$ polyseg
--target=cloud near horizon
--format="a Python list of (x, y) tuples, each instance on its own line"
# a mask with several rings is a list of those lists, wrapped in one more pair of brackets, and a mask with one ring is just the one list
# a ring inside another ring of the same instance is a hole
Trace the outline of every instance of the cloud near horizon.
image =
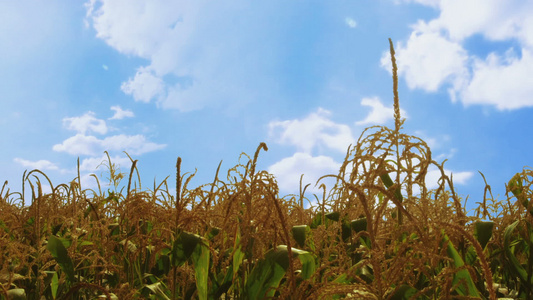
[(328, 118), (331, 114), (331, 112), (322, 108), (318, 108), (318, 110), (303, 119), (299, 119), (282, 121), (273, 121), (268, 124), (269, 132), (269, 136), (275, 140), (278, 144), (290, 145), (294, 146), (300, 151), (306, 153), (310, 153), (316, 148), (328, 148), (342, 153), (346, 152), (347, 148), (354, 140), (350, 127), (346, 125), (335, 123)]
[(14, 158), (14, 161), (22, 166), (30, 169), (49, 170), (59, 170), (59, 167), (55, 164), (47, 160), (43, 160), (33, 161), (27, 160), (20, 158)]
[[(98, 137), (89, 133), (102, 135), (106, 135), (109, 130), (105, 120), (97, 118), (95, 112), (89, 111), (80, 116), (74, 117), (65, 117), (62, 121), (63, 127), (68, 130), (74, 131), (77, 133), (61, 142), (52, 146), (52, 150), (58, 152), (64, 152), (71, 155), (78, 156), (82, 156), (80, 164), (80, 170), (84, 181), (92, 187), (93, 187), (90, 173), (94, 173), (103, 162), (107, 161), (107, 156), (103, 154), (105, 150), (110, 154), (112, 163), (122, 168), (129, 168), (131, 161), (124, 155), (118, 155), (124, 151), (131, 155), (140, 155), (163, 149), (168, 145), (151, 142), (143, 135), (139, 134), (134, 135), (120, 134)], [(76, 170), (61, 169), (58, 165), (48, 160), (44, 160), (32, 161), (16, 157), (13, 161), (22, 166), (33, 169), (60, 171), (62, 173), (75, 173)], [(120, 109), (120, 106), (110, 106), (115, 113), (109, 120), (119, 120), (135, 116), (132, 111)]]
[[(274, 163), (268, 167), (268, 171), (276, 177), (281, 192), (296, 194), (299, 190), (300, 176), (304, 174), (302, 185), (311, 184), (308, 189), (309, 193), (319, 193), (323, 192), (315, 185), (319, 177), (330, 174), (337, 175), (342, 163), (330, 155), (335, 154), (345, 154), (349, 145), (356, 143), (350, 126), (334, 122), (330, 118), (333, 113), (320, 107), (316, 112), (310, 113), (305, 118), (281, 121), (273, 121), (269, 123), (269, 136), (277, 143), (288, 146), (295, 147), (296, 151), (292, 156), (286, 157)], [(383, 106), (378, 97), (364, 98), (361, 103), (373, 108), (364, 120), (354, 123), (358, 125), (363, 124), (380, 125), (393, 119), (393, 109)], [(454, 183), (464, 186), (473, 175), (471, 171), (453, 171), (446, 168), (445, 173), (449, 176), (453, 173)], [(440, 171), (432, 166), (428, 171), (426, 178), (427, 188), (437, 188)], [(446, 136), (440, 137), (439, 142), (431, 137), (425, 136), (435, 148), (443, 148), (443, 143), (450, 139)], [(451, 148), (447, 153), (443, 153), (438, 156), (446, 159), (454, 155), (455, 149)], [(326, 184), (328, 189), (333, 187), (335, 179), (329, 178), (321, 182)], [(406, 115), (406, 111), (401, 111), (402, 115)], [(333, 154), (325, 150), (334, 150)]]

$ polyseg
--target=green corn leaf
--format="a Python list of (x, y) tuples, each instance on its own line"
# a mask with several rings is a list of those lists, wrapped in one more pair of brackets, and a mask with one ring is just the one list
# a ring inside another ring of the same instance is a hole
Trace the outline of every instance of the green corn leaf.
[(201, 241), (201, 237), (195, 234), (190, 233), (183, 231), (174, 242), (173, 245), (171, 258), (172, 266), (180, 266), (186, 262), (190, 257), (196, 248), (197, 244)]
[(199, 300), (207, 300), (208, 294), (208, 279), (209, 269), (210, 251), (208, 246), (202, 243), (208, 241), (203, 241), (198, 243), (191, 257), (195, 271), (196, 284), (198, 293)]
[(528, 281), (528, 276), (527, 271), (523, 268), (511, 249), (511, 239), (513, 232), (519, 223), (519, 219), (506, 228), (504, 232), (504, 247), (506, 255), (509, 260), (511, 264), (510, 265), (512, 269), (519, 277), (522, 282), (527, 283)]
[(57, 272), (53, 272), (53, 274), (51, 284), (51, 291), (53, 299), (56, 299), (57, 297), (57, 292), (59, 285), (59, 281), (58, 277)]
[[(291, 248), (291, 252), (294, 256), (298, 258), (302, 264), (302, 271), (301, 276), (305, 279), (309, 279), (314, 273), (316, 271), (315, 258), (310, 252), (294, 248)], [(279, 248), (277, 249), (283, 249), (281, 250), (286, 251), (286, 252), (288, 256), (288, 250), (286, 245), (281, 245), (277, 247)]]
[[(380, 177), (386, 188), (389, 189), (394, 183), (388, 173), (383, 173), (385, 174), (380, 175)], [(403, 201), (403, 196), (402, 196), (400, 187), (397, 187), (395, 191), (394, 192), (396, 198), (401, 202)]]
[(454, 286), (463, 281), (466, 285), (461, 284), (457, 286), (456, 291), (462, 296), (480, 297), (479, 291), (477, 289), (467, 269), (462, 268), (465, 264), (462, 258), (449, 239), (449, 237), (445, 234), (443, 229), (443, 239), (447, 246), (447, 252), (449, 257), (453, 259), (454, 265), (457, 268), (461, 268), (454, 276), (452, 283)]
[(212, 227), (208, 234), (206, 236), (207, 239), (211, 241), (212, 240), (220, 233), (221, 229), (217, 227)]
[(475, 223), (474, 235), (480, 244), (483, 250), (486, 246), (491, 237), (493, 232), (494, 222), (490, 221), (479, 221)]
[(351, 221), (351, 228), (357, 233), (361, 232), (362, 231), (366, 231), (367, 229), (367, 221), (366, 217), (362, 217), (364, 218), (361, 218), (354, 220)]
[(346, 242), (351, 236), (351, 225), (349, 222), (345, 221), (343, 221), (341, 225), (341, 234), (342, 240)]
[(521, 175), (520, 173), (516, 173), (511, 179), (508, 184), (508, 186), (510, 190), (517, 198), (522, 194), (523, 188), (522, 180)]
[(311, 229), (315, 229), (320, 225), (322, 225), (322, 218), (323, 216), (321, 212), (320, 212), (316, 214), (312, 221), (310, 225)]
[[(246, 283), (246, 293), (249, 299), (260, 299), (273, 297), (276, 289), (284, 276), (289, 266), (288, 250), (286, 245), (281, 245), (274, 249), (273, 249), (266, 253), (265, 258), (258, 262), (252, 271)], [(302, 263), (302, 277), (305, 279), (309, 279), (316, 270), (315, 260), (311, 253), (306, 251), (294, 248), (291, 248), (292, 255), (299, 258)]]
[(60, 239), (52, 235), (48, 239), (47, 249), (49, 250), (54, 258), (63, 270), (67, 275), (68, 280), (72, 283), (75, 281), (74, 272), (74, 268), (73, 263), (69, 255), (67, 250)]
[[(367, 221), (366, 217), (361, 217), (361, 218), (354, 220), (351, 221), (351, 229), (358, 233), (362, 231), (366, 231), (367, 229)], [(367, 247), (367, 248), (371, 248), (371, 243), (370, 239), (366, 236), (361, 236), (360, 239), (361, 243)]]
[(240, 242), (240, 232), (238, 228), (237, 230), (236, 236), (234, 244), (235, 253), (233, 255), (233, 272), (232, 276), (235, 277), (237, 274), (239, 270), (245, 256), (245, 254), (242, 250), (242, 246)]
[(195, 270), (196, 285), (199, 299), (202, 300), (207, 299), (208, 291), (208, 281), (209, 267), (210, 253), (207, 240), (198, 235), (183, 231), (180, 234), (174, 243), (171, 255), (171, 262), (173, 266), (180, 266), (188, 260), (191, 259)]
[(288, 255), (283, 256), (282, 250), (276, 249), (277, 250), (272, 250), (267, 253), (265, 258), (261, 260), (256, 264), (246, 282), (245, 290), (248, 298), (253, 300), (266, 298), (274, 296), (275, 290), (278, 287), (281, 280), (285, 274), (288, 266)]
[(533, 217), (533, 207), (530, 207), (530, 202), (527, 198), (526, 194), (523, 191), (523, 180), (521, 174), (522, 173), (516, 173), (511, 179), (508, 183), (508, 186), (510, 190), (517, 199), (529, 212)]
[(310, 228), (306, 225), (297, 225), (292, 227), (292, 233), (294, 238), (298, 244), (298, 246), (304, 248), (307, 234), (310, 230)]
[(330, 212), (332, 213), (328, 213), (324, 216), (328, 219), (335, 221), (339, 221), (340, 217), (340, 213), (338, 212)]

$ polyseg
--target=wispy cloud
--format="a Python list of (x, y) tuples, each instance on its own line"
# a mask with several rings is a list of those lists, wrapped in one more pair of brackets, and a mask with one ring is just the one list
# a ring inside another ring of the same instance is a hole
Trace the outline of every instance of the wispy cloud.
[(107, 137), (103, 139), (100, 139), (94, 136), (89, 136), (81, 134), (76, 134), (75, 136), (68, 138), (61, 143), (53, 146), (53, 151), (64, 152), (73, 155), (95, 155), (107, 150), (110, 151), (126, 151), (131, 154), (138, 155), (162, 149), (167, 146), (164, 144), (149, 143), (143, 135), (135, 135), (131, 136), (122, 134)]
[[(272, 72), (276, 65), (276, 39), (282, 38), (276, 26), (264, 26), (271, 22), (269, 13), (279, 12), (276, 5), (266, 5), (250, 6), (243, 1), (223, 2), (213, 3), (201, 0), (186, 3), (167, 1), (152, 1), (149, 6), (140, 2), (132, 2), (125, 6), (120, 2), (104, 0), (92, 0), (86, 4), (87, 11), (86, 22), (94, 28), (97, 37), (103, 40), (111, 47), (123, 54), (140, 57), (147, 60), (147, 64), (139, 67), (136, 73), (125, 79), (121, 86), (122, 92), (132, 96), (135, 101), (155, 103), (158, 107), (183, 111), (197, 110), (212, 104), (245, 102), (258, 97), (264, 97), (265, 93), (275, 91), (278, 85)], [(246, 7), (246, 12), (241, 11)]]
[(114, 114), (111, 118), (108, 119), (111, 120), (118, 120), (135, 116), (133, 112), (129, 110), (124, 110), (119, 106), (112, 106), (110, 109), (116, 112)]
[(47, 170), (58, 170), (59, 168), (57, 165), (47, 160), (43, 160), (33, 161), (27, 160), (20, 158), (14, 158), (14, 161), (22, 166), (26, 168), (32, 169)]
[[(108, 158), (105, 154), (97, 157), (92, 157), (81, 160), (80, 165), (80, 171), (91, 172), (95, 172), (100, 169), (103, 173), (108, 170), (104, 167), (109, 165)], [(127, 156), (123, 155), (115, 155), (110, 157), (111, 163), (116, 165), (123, 169), (127, 169), (131, 167), (131, 160)]]
[(95, 116), (95, 112), (90, 111), (79, 117), (72, 117), (63, 119), (63, 125), (66, 129), (73, 130), (81, 134), (85, 134), (90, 131), (101, 134), (107, 134), (108, 129), (104, 120), (98, 119)]
[[(363, 98), (360, 105), (372, 107), (372, 109), (368, 116), (364, 120), (356, 122), (356, 125), (383, 125), (388, 121), (394, 119), (394, 107), (385, 107), (377, 96), (372, 98)], [(400, 109), (401, 118), (407, 118), (407, 114), (405, 110)]]
[(348, 17), (346, 19), (345, 17), (345, 22), (347, 26), (351, 28), (355, 28), (357, 26), (357, 22), (352, 18)]

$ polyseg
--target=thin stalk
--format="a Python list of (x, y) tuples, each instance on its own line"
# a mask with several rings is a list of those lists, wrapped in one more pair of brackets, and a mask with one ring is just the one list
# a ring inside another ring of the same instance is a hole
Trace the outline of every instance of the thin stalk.
[[(401, 119), (399, 103), (398, 86), (398, 82), (397, 67), (394, 48), (392, 40), (389, 37), (390, 51), (392, 64), (393, 82), (394, 106), (395, 131), (395, 135), (397, 163), (397, 169), (396, 184), (400, 189), (400, 172), (401, 168), (400, 163), (400, 150), (399, 143), (400, 137)], [(403, 222), (403, 217), (400, 209), (398, 209), (398, 224), (401, 226)]]

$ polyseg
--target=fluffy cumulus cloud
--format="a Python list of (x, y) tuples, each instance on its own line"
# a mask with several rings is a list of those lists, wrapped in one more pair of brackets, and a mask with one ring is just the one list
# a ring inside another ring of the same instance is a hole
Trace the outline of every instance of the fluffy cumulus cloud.
[(522, 57), (519, 59), (515, 52), (511, 50), (506, 53), (504, 57), (499, 56), (493, 53), (488, 56), (485, 60), (476, 59), (473, 68), (473, 77), (470, 83), (467, 87), (460, 91), (463, 101), (468, 104), (490, 104), (496, 106), (499, 110), (510, 109), (516, 109), (528, 106), (533, 106), (533, 78), (532, 74), (533, 66), (533, 57), (531, 51), (526, 49), (522, 49)]
[(263, 26), (273, 22), (264, 11), (270, 10), (274, 11), (276, 7), (260, 4), (252, 7), (245, 1), (220, 2), (155, 0), (151, 1), (101, 0), (91, 0), (86, 3), (87, 12), (86, 24), (96, 30), (96, 36), (121, 53), (146, 59), (147, 64), (139, 67), (136, 73), (125, 79), (121, 87), (123, 92), (132, 96), (134, 100), (142, 102), (155, 102), (159, 107), (177, 109), (184, 111), (199, 109), (209, 104), (227, 101), (243, 101), (264, 95), (261, 91), (274, 90), (274, 86), (270, 85), (273, 76), (269, 73), (273, 61), (267, 58), (275, 54), (270, 47), (275, 47), (275, 43), (265, 43), (265, 39), (272, 40), (270, 32), (278, 30), (276, 26)]
[(342, 152), (346, 152), (348, 146), (354, 142), (350, 127), (346, 125), (336, 123), (329, 119), (331, 112), (321, 108), (302, 119), (280, 121), (274, 121), (269, 123), (269, 135), (281, 144), (290, 145), (297, 147), (299, 151), (309, 153), (317, 147), (336, 150)]
[(278, 182), (278, 185), (282, 193), (287, 193), (298, 194), (300, 186), (300, 179), (302, 174), (304, 174), (302, 181), (302, 188), (311, 183), (306, 192), (321, 194), (319, 187), (321, 183), (325, 183), (328, 189), (332, 187), (334, 180), (331, 178), (323, 180), (317, 185), (316, 184), (318, 179), (323, 176), (330, 174), (337, 175), (341, 164), (337, 162), (332, 158), (327, 156), (312, 156), (308, 153), (296, 152), (293, 156), (282, 159), (269, 167), (267, 172), (274, 174)]
[[(297, 194), (300, 187), (300, 176), (304, 174), (302, 185), (311, 184), (307, 192), (318, 194), (322, 192), (318, 187), (321, 183), (325, 183), (328, 190), (335, 184), (335, 178), (325, 178), (316, 186), (317, 180), (324, 175), (338, 175), (341, 162), (336, 161), (333, 154), (345, 153), (349, 145), (356, 142), (352, 137), (352, 131), (349, 126), (337, 123), (330, 119), (331, 113), (323, 109), (319, 109), (315, 112), (310, 114), (302, 119), (297, 119), (281, 121), (274, 121), (269, 124), (271, 137), (278, 143), (294, 147), (297, 149), (292, 156), (283, 158), (268, 167), (268, 171), (276, 176), (282, 194)], [(393, 118), (393, 109), (384, 107), (377, 98), (364, 98), (361, 104), (373, 107), (373, 111), (361, 123), (381, 123)], [(465, 185), (474, 174), (469, 171), (458, 171), (445, 169), (445, 174), (449, 176), (453, 175), (454, 184)], [(441, 172), (435, 167), (430, 167), (426, 177), (427, 187), (431, 189), (438, 187), (438, 181)], [(446, 135), (438, 138), (439, 139), (424, 136), (435, 148), (442, 149), (450, 138)], [(439, 158), (451, 158), (455, 152), (454, 148), (447, 153), (442, 153)], [(355, 170), (348, 169), (347, 174)], [(390, 157), (391, 161), (396, 158)], [(413, 164), (417, 164), (416, 160)]]
[[(383, 105), (378, 97), (374, 97), (372, 98), (363, 98), (360, 105), (372, 107), (372, 109), (368, 116), (364, 120), (356, 122), (356, 125), (381, 125), (385, 123), (389, 120), (394, 119), (394, 107), (387, 107)], [(407, 113), (402, 109), (400, 109), (401, 118), (407, 118)]]
[[(331, 174), (337, 175), (341, 164), (332, 157), (324, 154), (329, 153), (341, 154), (346, 152), (349, 145), (355, 142), (350, 127), (346, 125), (337, 123), (330, 119), (331, 112), (321, 108), (302, 119), (269, 122), (270, 137), (280, 144), (294, 147), (298, 150), (291, 156), (284, 158), (269, 167), (268, 171), (276, 176), (281, 192), (297, 194), (300, 187), (299, 183), (301, 175), (304, 174), (303, 185), (312, 183), (307, 192), (316, 193), (321, 193), (315, 184), (321, 176)], [(330, 178), (320, 182), (325, 183), (328, 189), (333, 186), (334, 180)], [(312, 152), (324, 152), (320, 155), (313, 155)]]
[[(90, 111), (79, 117), (69, 117), (63, 119), (63, 126), (67, 129), (73, 130), (78, 133), (68, 138), (61, 143), (54, 145), (52, 149), (59, 152), (65, 152), (72, 155), (84, 155), (91, 156), (98, 155), (106, 151), (126, 151), (131, 154), (138, 155), (162, 149), (167, 145), (150, 142), (142, 135), (129, 135), (121, 134), (109, 136), (101, 138), (86, 133), (92, 132), (102, 134), (106, 134), (108, 130), (107, 125), (105, 120), (97, 119), (94, 112)], [(134, 116), (133, 112), (127, 110), (123, 110), (118, 106), (113, 106), (110, 108), (116, 112), (111, 119), (121, 119)]]
[[(438, 9), (440, 14), (437, 18), (427, 21), (420, 21), (412, 26), (413, 31), (406, 41), (401, 41), (396, 44), (399, 76), (404, 77), (409, 88), (417, 88), (432, 92), (446, 85), (452, 101), (458, 100), (466, 105), (479, 104), (492, 105), (501, 110), (509, 110), (533, 106), (533, 100), (530, 96), (533, 91), (533, 80), (531, 75), (533, 42), (533, 2), (517, 0), (502, 1), (496, 0), (474, 0), (470, 1), (450, 0), (431, 1), (427, 0), (398, 1), (399, 2), (415, 2)], [(465, 47), (466, 41), (475, 36), (480, 36), (488, 42), (514, 42), (519, 44), (518, 50), (510, 46), (506, 53), (493, 52), (484, 57), (480, 57)], [(390, 71), (389, 54), (384, 53), (381, 65)]]

